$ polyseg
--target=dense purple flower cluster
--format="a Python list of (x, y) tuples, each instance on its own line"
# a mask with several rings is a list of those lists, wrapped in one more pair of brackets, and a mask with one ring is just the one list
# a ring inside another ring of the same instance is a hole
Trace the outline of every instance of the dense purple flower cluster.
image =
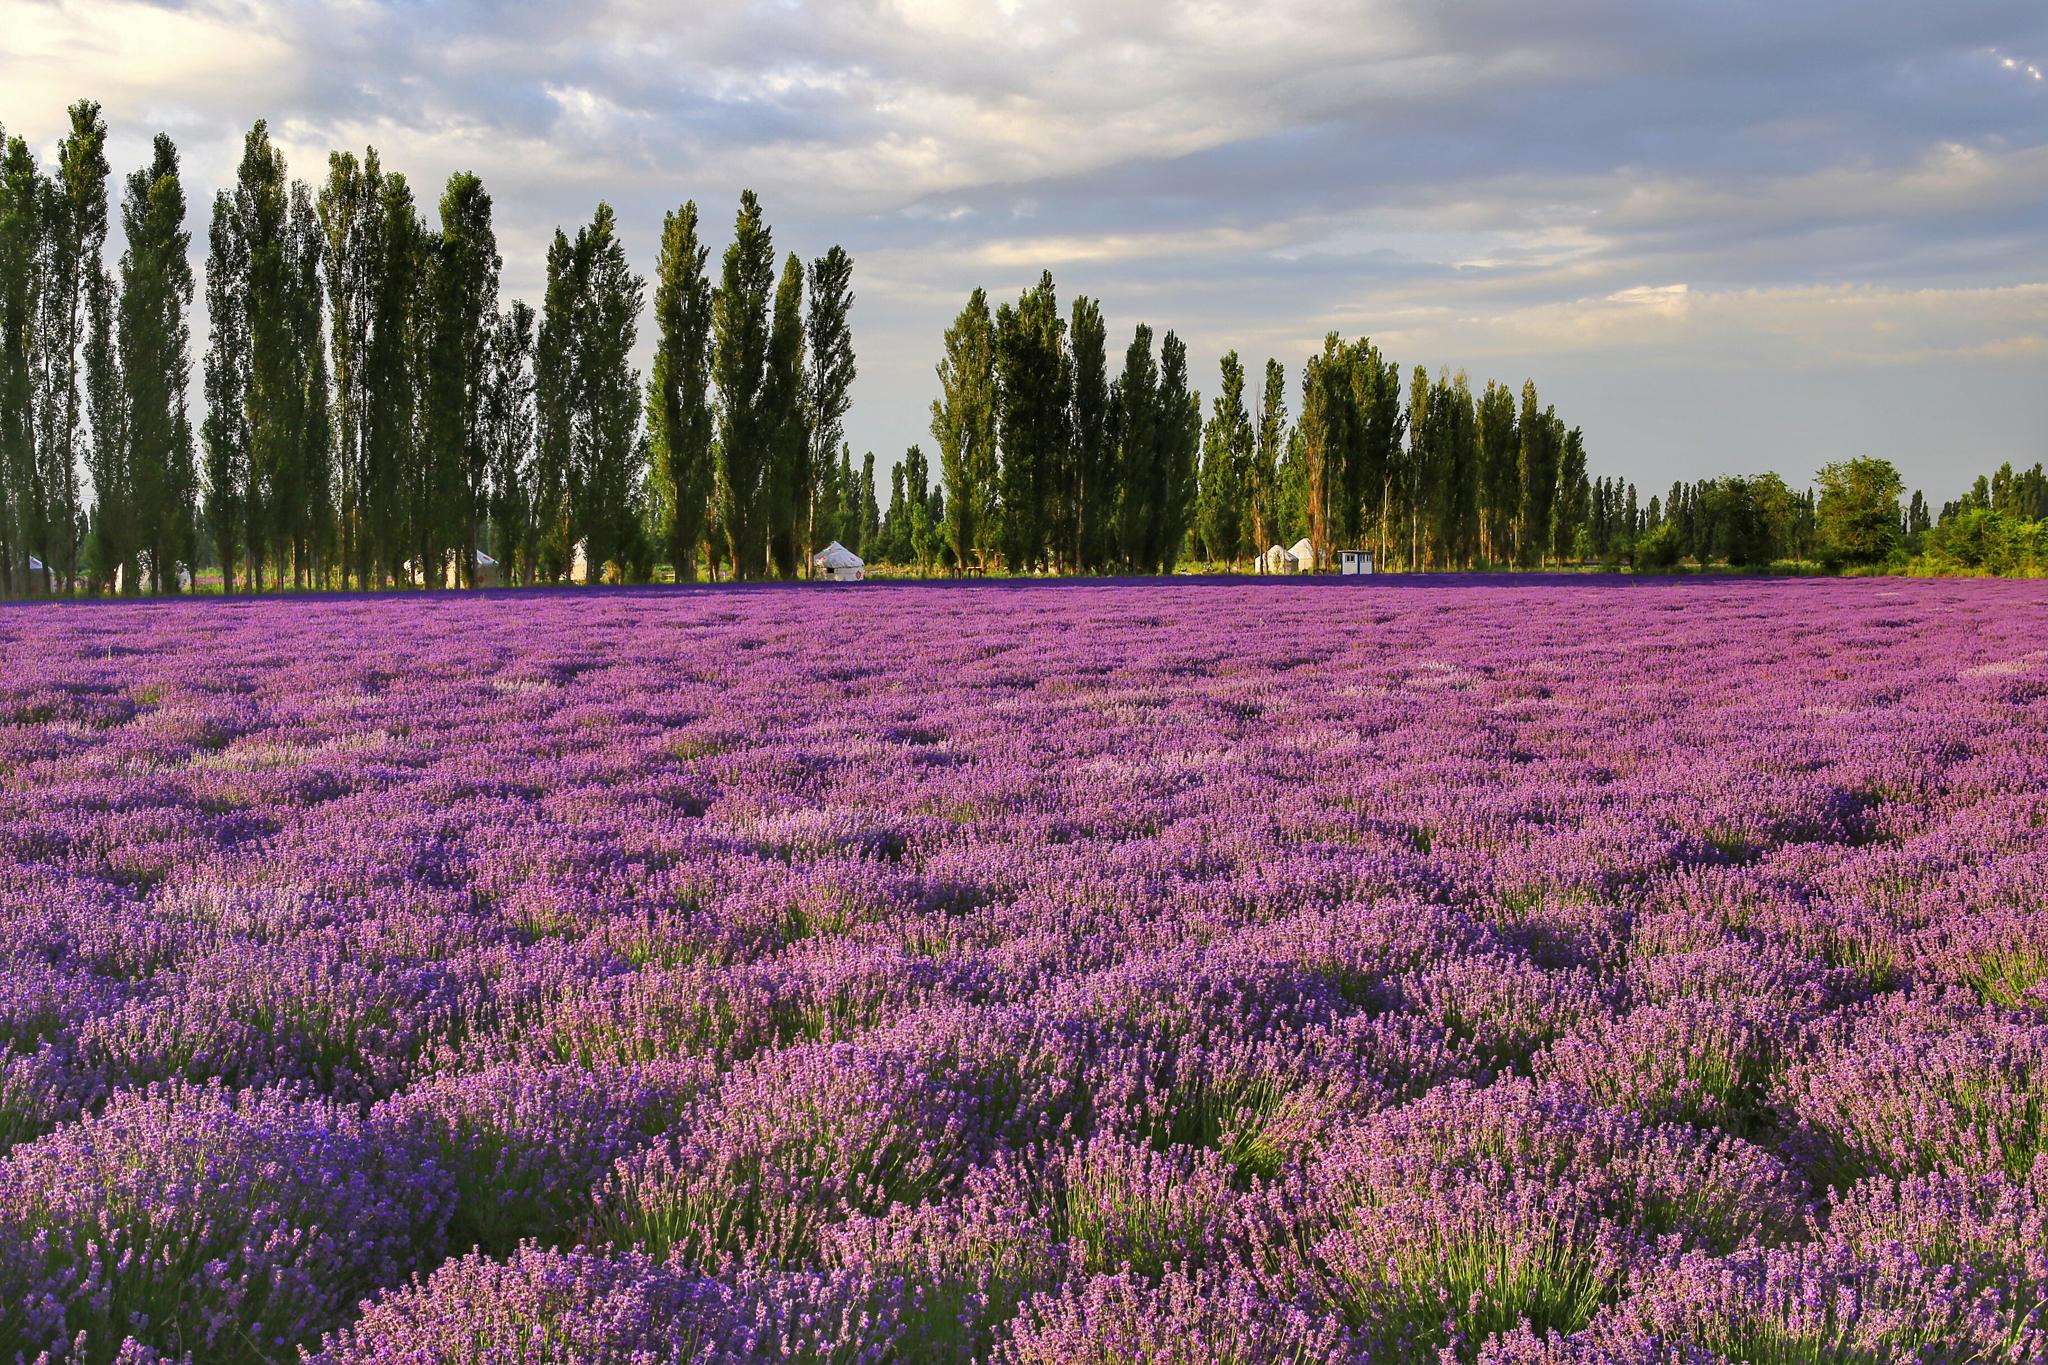
[(2048, 1361), (2048, 592), (2031, 583), (1368, 582), (911, 586), (0, 607), (0, 1363), (883, 1362), (1612, 1365)]

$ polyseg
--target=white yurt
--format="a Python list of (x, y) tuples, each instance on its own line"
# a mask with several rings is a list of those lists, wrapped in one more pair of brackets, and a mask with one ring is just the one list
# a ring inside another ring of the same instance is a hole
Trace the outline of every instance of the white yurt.
[[(479, 588), (498, 586), (500, 581), (499, 561), (479, 549), (475, 552), (474, 583)], [(445, 582), (447, 588), (453, 589), (461, 586), (455, 557), (451, 556), (448, 564)]]
[(1288, 549), (1295, 560), (1298, 572), (1310, 572), (1318, 567), (1315, 549), (1305, 536)]
[(578, 584), (587, 584), (592, 580), (586, 556), (587, 540), (579, 540), (573, 547), (572, 560), (570, 571), (570, 582)]
[(835, 540), (813, 555), (813, 564), (819, 577), (828, 581), (857, 582), (864, 580), (864, 561)]
[(1277, 544), (1270, 547), (1260, 559), (1260, 569), (1263, 574), (1286, 574), (1298, 571), (1298, 563), (1293, 555), (1285, 548)]

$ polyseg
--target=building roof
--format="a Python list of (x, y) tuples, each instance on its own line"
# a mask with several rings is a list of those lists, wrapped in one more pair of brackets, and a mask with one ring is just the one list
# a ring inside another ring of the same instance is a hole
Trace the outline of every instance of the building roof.
[(864, 567), (864, 560), (847, 549), (837, 541), (833, 541), (813, 556), (813, 561), (817, 566), (828, 569)]
[(1299, 560), (1307, 561), (1314, 557), (1314, 550), (1310, 541), (1305, 536), (1289, 548), (1289, 553)]

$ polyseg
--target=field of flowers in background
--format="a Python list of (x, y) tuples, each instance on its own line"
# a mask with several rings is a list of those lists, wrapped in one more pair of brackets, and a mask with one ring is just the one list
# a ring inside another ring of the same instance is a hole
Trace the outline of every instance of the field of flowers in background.
[(1491, 1361), (2040, 1361), (2048, 1340), (2048, 588), (2033, 583), (1342, 584), (912, 587), (0, 608), (0, 1361), (478, 1362), (731, 1360), (1089, 1362)]

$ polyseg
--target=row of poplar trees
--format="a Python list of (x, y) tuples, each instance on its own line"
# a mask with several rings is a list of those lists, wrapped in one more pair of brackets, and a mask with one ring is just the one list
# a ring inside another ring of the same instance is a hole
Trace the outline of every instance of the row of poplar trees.
[[(931, 429), (939, 451), (944, 556), (958, 564), (1022, 571), (1169, 572), (1183, 559), (1236, 564), (1305, 535), (1325, 566), (1339, 548), (1372, 549), (1383, 564), (1438, 568), (1557, 562), (1585, 557), (1594, 527), (1596, 490), (1604, 514), (1609, 485), (1588, 480), (1583, 434), (1564, 425), (1529, 382), (1519, 392), (1493, 382), (1475, 396), (1464, 375), (1404, 373), (1369, 341), (1330, 336), (1299, 373), (1299, 418), (1289, 415), (1290, 376), (1280, 360), (1267, 359), (1256, 396), (1236, 351), (1220, 358), (1221, 384), (1204, 421), (1200, 394), (1190, 389), (1187, 347), (1169, 330), (1154, 351), (1152, 327), (1137, 325), (1116, 379), (1110, 379), (1105, 325), (1098, 302), (1081, 296), (1063, 317), (1049, 273), (1016, 300), (993, 308), (978, 288), (945, 334)], [(909, 518), (920, 516), (914, 483), (907, 493)]]
[(793, 254), (780, 263), (756, 196), (746, 193), (715, 285), (694, 202), (666, 215), (653, 294), (656, 349), (647, 384), (631, 364), (647, 287), (630, 269), (611, 207), (549, 244), (542, 308), (501, 300), (491, 197), (473, 173), (451, 176), (430, 224), (403, 175), (383, 168), (376, 152), (332, 154), (323, 186), (294, 180), (262, 121), (248, 132), (234, 186), (213, 201), (204, 284), (210, 329), (201, 365), (205, 412), (196, 432), (187, 410), (194, 283), (177, 149), (159, 135), (151, 164), (129, 176), (120, 215), (127, 246), (115, 271), (103, 263), (109, 223), (105, 124), (95, 103), (80, 102), (47, 175), (20, 137), (0, 139), (0, 575), (11, 593), (111, 586), (168, 590), (209, 551), (228, 588), (473, 584), (483, 550), (511, 582), (558, 581), (577, 572), (644, 580), (659, 557), (691, 579), (702, 556), (736, 576), (793, 575), (806, 560), (820, 492), (838, 490), (843, 462), (834, 465), (853, 379), (851, 258), (837, 246), (807, 266)]

